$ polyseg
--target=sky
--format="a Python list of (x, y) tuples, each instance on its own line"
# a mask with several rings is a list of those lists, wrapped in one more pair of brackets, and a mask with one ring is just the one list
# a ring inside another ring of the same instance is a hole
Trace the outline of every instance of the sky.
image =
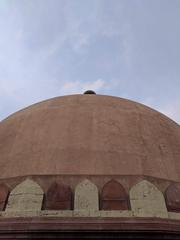
[(53, 97), (71, 94), (80, 94), (88, 89), (92, 89), (98, 94), (112, 95), (129, 99), (145, 104), (165, 114), (180, 124), (180, 0), (0, 0), (0, 121), (14, 112), (34, 103)]

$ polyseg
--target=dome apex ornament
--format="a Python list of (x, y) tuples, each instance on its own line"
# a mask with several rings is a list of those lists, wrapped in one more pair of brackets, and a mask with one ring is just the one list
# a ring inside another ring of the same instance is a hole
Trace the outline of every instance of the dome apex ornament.
[(86, 94), (96, 94), (96, 92), (92, 90), (87, 90), (83, 93)]

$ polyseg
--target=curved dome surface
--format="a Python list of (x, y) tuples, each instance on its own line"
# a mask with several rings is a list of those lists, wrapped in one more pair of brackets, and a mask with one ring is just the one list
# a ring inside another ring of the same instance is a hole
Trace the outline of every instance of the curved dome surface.
[(1, 179), (19, 176), (32, 175), (140, 175), (144, 175), (177, 181), (180, 181), (180, 126), (162, 114), (141, 104), (120, 98), (100, 95), (71, 95), (52, 99), (33, 105), (12, 115), (0, 123), (0, 175)]

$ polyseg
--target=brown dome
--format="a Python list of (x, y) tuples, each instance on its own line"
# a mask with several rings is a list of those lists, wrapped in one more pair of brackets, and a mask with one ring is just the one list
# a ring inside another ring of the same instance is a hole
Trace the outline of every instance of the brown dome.
[(34, 175), (140, 175), (144, 175), (177, 181), (180, 181), (180, 130), (179, 125), (158, 112), (138, 103), (120, 98), (90, 94), (84, 95), (75, 95), (55, 98), (31, 106), (14, 114), (0, 123), (0, 174), (1, 178), (8, 178), (17, 176)]

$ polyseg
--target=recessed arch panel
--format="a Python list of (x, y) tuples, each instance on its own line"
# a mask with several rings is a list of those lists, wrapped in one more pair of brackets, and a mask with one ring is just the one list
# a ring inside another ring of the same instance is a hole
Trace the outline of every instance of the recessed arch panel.
[(72, 208), (72, 194), (71, 190), (69, 186), (66, 186), (62, 184), (57, 184), (59, 183), (54, 182), (49, 188), (46, 194), (45, 195), (45, 204), (44, 208), (50, 210), (68, 210)]
[(176, 183), (172, 184), (166, 189), (165, 195), (166, 203), (166, 204), (168, 211), (179, 212), (180, 212), (180, 184)]
[(0, 211), (3, 211), (5, 207), (7, 200), (9, 192), (9, 188), (4, 184), (0, 184)]
[(102, 190), (101, 197), (101, 209), (106, 210), (128, 210), (129, 208), (129, 198), (124, 188), (120, 183), (115, 180), (111, 180), (105, 184)]

